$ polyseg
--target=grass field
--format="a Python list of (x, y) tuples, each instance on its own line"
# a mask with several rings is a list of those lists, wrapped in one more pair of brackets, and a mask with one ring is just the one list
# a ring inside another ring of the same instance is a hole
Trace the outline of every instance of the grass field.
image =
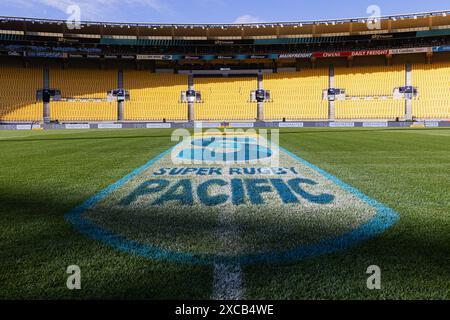
[[(106, 130), (102, 131), (0, 131), (0, 299), (124, 298), (173, 299), (209, 299), (212, 295), (213, 267), (194, 265), (148, 260), (123, 253), (81, 235), (63, 218), (70, 210), (172, 146), (170, 130)], [(271, 265), (252, 265), (243, 267), (245, 299), (450, 299), (450, 129), (307, 129), (281, 129), (280, 145), (400, 213), (400, 221), (382, 235), (348, 250), (295, 263)], [(70, 292), (66, 287), (66, 267), (75, 264), (81, 266), (83, 290)], [(366, 287), (366, 268), (374, 263), (382, 268), (382, 290), (369, 291)]]

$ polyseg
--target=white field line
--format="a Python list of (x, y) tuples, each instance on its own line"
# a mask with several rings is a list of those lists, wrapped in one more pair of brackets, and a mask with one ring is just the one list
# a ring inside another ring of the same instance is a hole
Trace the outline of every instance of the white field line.
[[(214, 263), (213, 288), (212, 300), (242, 300), (244, 295), (243, 277), (242, 270), (240, 265), (234, 265), (219, 263)], [(240, 242), (238, 226), (235, 225), (234, 218), (235, 210), (231, 204), (230, 209), (221, 211), (219, 218), (220, 227), (217, 231), (218, 236), (221, 243), (222, 251), (231, 244)], [(229, 172), (229, 167), (225, 166), (225, 172)]]
[(212, 299), (217, 300), (239, 300), (243, 299), (244, 291), (242, 275), (242, 270), (240, 265), (218, 264), (214, 264), (214, 274), (213, 295)]

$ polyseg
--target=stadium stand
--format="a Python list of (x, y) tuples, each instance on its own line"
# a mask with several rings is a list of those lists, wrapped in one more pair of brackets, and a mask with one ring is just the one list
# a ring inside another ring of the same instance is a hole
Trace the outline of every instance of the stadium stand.
[(181, 91), (186, 90), (188, 82), (187, 76), (183, 75), (165, 74), (153, 74), (149, 72), (137, 71), (124, 71), (124, 86), (130, 93), (131, 100), (125, 103), (125, 119), (132, 121), (148, 120), (153, 121), (161, 121), (165, 119), (168, 121), (178, 121), (187, 120), (187, 104), (180, 104), (180, 97)]
[(113, 121), (117, 119), (117, 102), (92, 102), (86, 101), (68, 102), (56, 101), (51, 103), (51, 116), (52, 120), (65, 121)]
[(204, 103), (196, 104), (196, 120), (254, 120), (256, 117), (256, 108), (254, 103), (250, 103), (250, 92), (257, 89), (257, 81), (256, 77), (247, 78), (195, 78), (195, 89), (201, 92)]
[(268, 120), (280, 120), (284, 118), (288, 120), (328, 119), (328, 102), (322, 99), (322, 90), (328, 88), (328, 69), (305, 69), (299, 72), (274, 74), (265, 75), (264, 86), (266, 90), (270, 90), (273, 103), (265, 103), (265, 118)]
[[(66, 101), (52, 102), (51, 107), (51, 119), (61, 121), (113, 121), (117, 119), (117, 103), (106, 102), (107, 92), (117, 87), (117, 70), (71, 69), (65, 70), (61, 69), (50, 69), (50, 87), (59, 89), (63, 98), (76, 99), (73, 101)], [(103, 99), (103, 101), (89, 101), (89, 99)]]
[(32, 68), (34, 69), (28, 69), (16, 67), (9, 67), (1, 66), (0, 71), (0, 121), (38, 121), (42, 120), (42, 103), (36, 103), (36, 91), (42, 87), (42, 69)]
[(345, 89), (348, 96), (392, 96), (394, 88), (402, 86), (405, 84), (405, 65), (396, 65), (394, 66), (371, 66), (363, 67), (341, 68), (335, 68), (335, 87)]
[(439, 63), (431, 65), (417, 64), (413, 65), (412, 77), (413, 85), (418, 88), (420, 94), (419, 99), (413, 101), (413, 116), (423, 119), (446, 119), (450, 118), (450, 63)]
[[(347, 68), (335, 68), (335, 87), (345, 89), (347, 96), (351, 99), (343, 101), (336, 101), (335, 112), (336, 119), (386, 119), (393, 120), (397, 118), (403, 118), (405, 113), (405, 100), (393, 100), (393, 89), (405, 85), (405, 65), (396, 65), (394, 66), (371, 66)], [(375, 97), (383, 97), (383, 99), (372, 99)], [(350, 98), (360, 98), (356, 100)]]
[(106, 99), (107, 95), (107, 91), (117, 88), (117, 70), (106, 70), (84, 69), (78, 68), (80, 69), (69, 69), (65, 70), (61, 69), (50, 69), (50, 87), (60, 89), (63, 97), (67, 98), (90, 99)]
[(348, 100), (336, 101), (335, 112), (335, 118), (340, 120), (347, 119), (351, 120), (354, 119), (377, 119), (392, 120), (404, 117), (405, 104), (405, 100), (401, 99), (396, 100), (392, 99), (374, 99), (372, 100)]

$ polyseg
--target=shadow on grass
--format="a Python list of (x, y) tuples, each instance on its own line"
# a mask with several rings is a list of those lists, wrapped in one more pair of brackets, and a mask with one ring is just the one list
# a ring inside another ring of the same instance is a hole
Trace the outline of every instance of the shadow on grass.
[(78, 137), (56, 138), (35, 138), (13, 139), (6, 139), (0, 140), (0, 143), (23, 142), (32, 142), (53, 141), (75, 141), (94, 140), (92, 141), (98, 140), (102, 141), (103, 140), (118, 140), (141, 139), (156, 139), (169, 138), (172, 136), (168, 135), (148, 136), (141, 135), (143, 136), (119, 136), (97, 137)]

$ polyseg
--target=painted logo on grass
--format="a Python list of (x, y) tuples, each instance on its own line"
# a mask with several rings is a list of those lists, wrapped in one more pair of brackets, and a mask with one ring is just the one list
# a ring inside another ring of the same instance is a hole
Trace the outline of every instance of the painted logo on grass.
[(346, 249), (382, 233), (399, 219), (395, 212), (319, 168), (275, 144), (271, 144), (256, 134), (241, 135), (213, 135), (185, 137), (181, 143), (157, 157), (101, 192), (67, 214), (67, 218), (81, 233), (124, 252), (148, 258), (200, 264), (227, 263), (239, 264), (276, 263), (299, 260)]

